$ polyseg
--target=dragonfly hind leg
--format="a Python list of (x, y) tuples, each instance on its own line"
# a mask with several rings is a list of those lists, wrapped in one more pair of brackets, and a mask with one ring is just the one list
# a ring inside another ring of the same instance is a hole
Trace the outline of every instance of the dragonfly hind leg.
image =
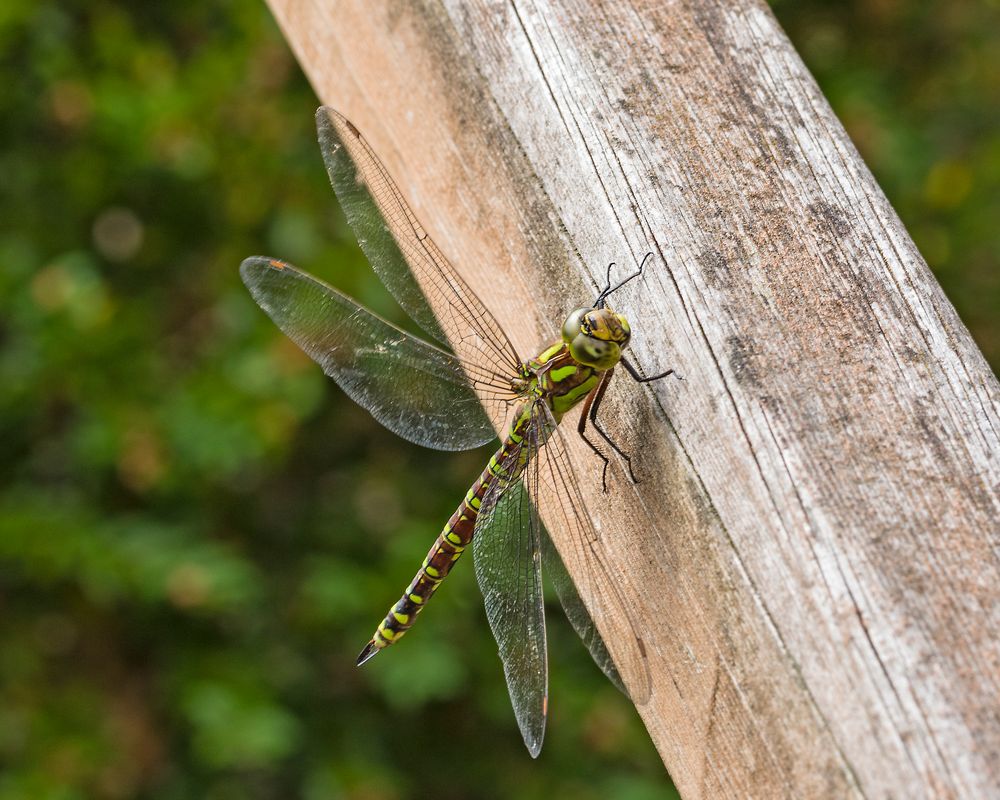
[(632, 469), (630, 456), (618, 446), (597, 422), (596, 416), (612, 374), (613, 370), (608, 370), (604, 375), (601, 381), (587, 398), (583, 407), (577, 429), (579, 434), (584, 441), (601, 459), (603, 463), (602, 472), (602, 492), (607, 494), (607, 484), (606, 479), (610, 460), (605, 454), (585, 433), (588, 419), (594, 428), (605, 442), (625, 461), (629, 476), (633, 483), (639, 483)]
[[(588, 420), (601, 437), (625, 462), (630, 480), (635, 484), (640, 483), (632, 467), (631, 457), (610, 437), (597, 420), (597, 413), (611, 377), (613, 370), (608, 370), (601, 381), (585, 402), (578, 425), (578, 432), (585, 442), (603, 460), (602, 481), (602, 492), (607, 493), (606, 477), (610, 459), (585, 435), (586, 425)], [(648, 383), (676, 374), (673, 368), (650, 378), (646, 376), (626, 359), (622, 357), (619, 361), (636, 383)]]

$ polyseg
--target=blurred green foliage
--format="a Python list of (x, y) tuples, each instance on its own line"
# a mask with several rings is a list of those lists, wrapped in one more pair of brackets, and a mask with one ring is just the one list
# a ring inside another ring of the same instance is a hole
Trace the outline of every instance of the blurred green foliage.
[[(382, 313), (396, 313), (338, 217), (315, 143), (311, 112), (317, 103), (263, 5), (223, 3), (129, 4), (7, 0), (0, 11), (0, 61), (6, 81), (0, 99), (0, 534), (0, 800), (148, 797), (191, 798), (610, 797), (633, 800), (671, 795), (661, 764), (630, 705), (607, 684), (557, 613), (551, 615), (552, 717), (541, 760), (530, 761), (517, 733), (471, 569), (458, 569), (404, 648), (357, 671), (352, 660), (483, 463), (483, 453), (448, 455), (420, 450), (393, 437), (336, 390), (264, 317), (238, 281), (237, 266), (249, 253), (273, 253), (310, 268)], [(874, 2), (841, 4), (777, 2), (779, 14), (992, 363), (1000, 362), (998, 325), (998, 52), (991, 4)]]

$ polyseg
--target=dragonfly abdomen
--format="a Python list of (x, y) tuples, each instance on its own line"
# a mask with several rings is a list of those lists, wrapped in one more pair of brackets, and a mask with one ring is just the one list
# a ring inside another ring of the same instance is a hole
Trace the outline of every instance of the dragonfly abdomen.
[[(518, 418), (500, 449), (491, 457), (490, 461), (446, 524), (430, 549), (420, 568), (398, 601), (393, 605), (369, 642), (358, 657), (359, 666), (389, 645), (401, 638), (414, 623), (417, 616), (449, 573), (464, 551), (472, 541), (483, 497), (497, 480), (511, 480), (518, 476), (509, 474), (501, 465), (507, 461), (509, 454), (519, 450), (520, 439), (519, 432), (522, 420)], [(524, 465), (518, 464), (518, 473)]]

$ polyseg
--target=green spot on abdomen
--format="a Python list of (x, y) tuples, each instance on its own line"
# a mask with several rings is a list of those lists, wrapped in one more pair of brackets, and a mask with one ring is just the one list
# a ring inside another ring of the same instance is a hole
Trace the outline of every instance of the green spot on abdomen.
[(397, 637), (397, 633), (389, 629), (384, 622), (379, 626), (378, 634), (382, 636), (387, 642), (391, 642)]

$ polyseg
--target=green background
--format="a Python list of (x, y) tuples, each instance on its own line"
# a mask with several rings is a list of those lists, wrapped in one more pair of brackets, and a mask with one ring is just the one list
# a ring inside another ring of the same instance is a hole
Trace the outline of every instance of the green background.
[[(336, 211), (315, 143), (312, 114), (316, 101), (262, 3), (180, 2), (160, 5), (7, 0), (0, 9), (0, 137), (0, 746), (0, 798), (253, 798), (560, 797), (637, 799), (670, 796), (669, 782), (633, 708), (606, 683), (558, 614), (551, 614), (552, 713), (542, 758), (531, 762), (517, 733), (471, 569), (458, 569), (403, 649), (355, 670), (354, 657), (483, 463), (483, 453), (445, 455), (406, 445), (373, 422), (274, 330), (238, 281), (237, 264), (254, 252), (277, 255), (325, 275), (366, 305), (392, 310)], [(996, 3), (782, 1), (774, 7), (992, 365), (1000, 363), (998, 231), (1000, 52)]]

